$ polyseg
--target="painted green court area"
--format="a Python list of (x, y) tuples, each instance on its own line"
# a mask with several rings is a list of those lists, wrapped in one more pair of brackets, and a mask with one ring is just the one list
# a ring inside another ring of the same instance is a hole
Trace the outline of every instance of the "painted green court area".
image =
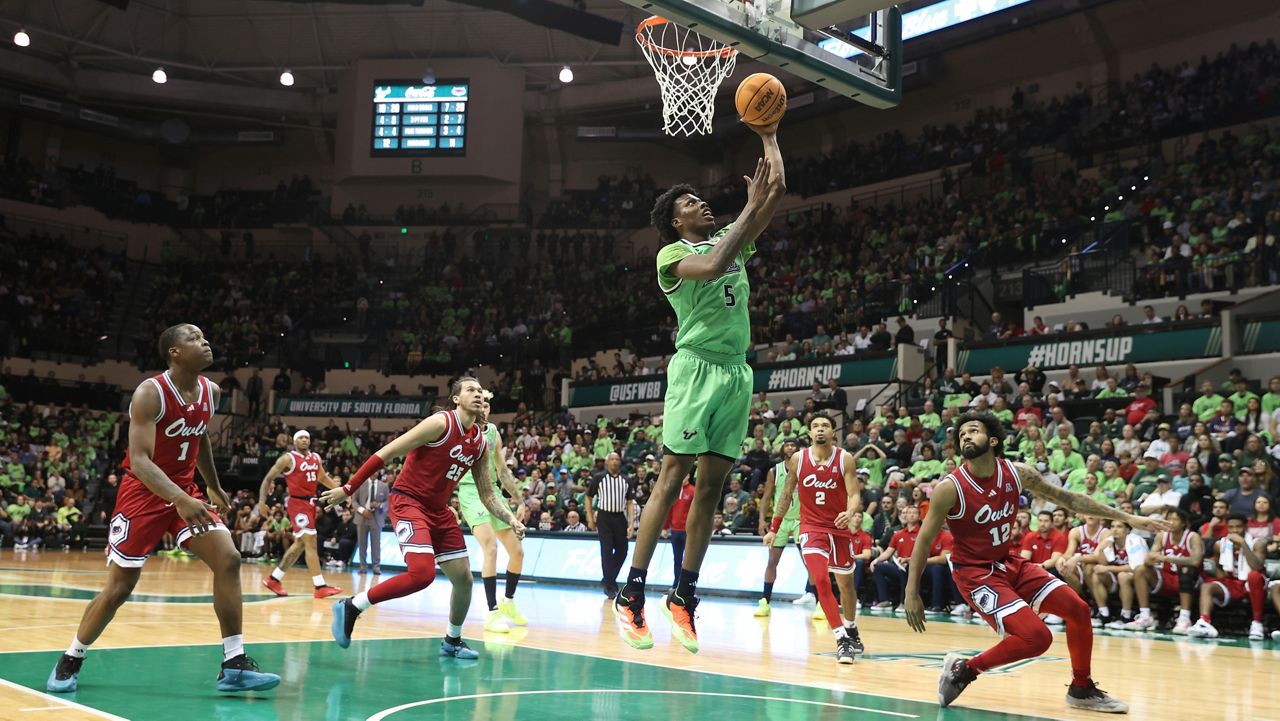
[[(36, 584), (16, 584), (0, 583), (0, 595), (9, 595), (80, 600), (92, 600), (99, 591), (82, 588)], [(184, 595), (180, 594), (149, 594), (135, 591), (129, 598), (130, 603), (212, 604), (213, 595), (201, 594)], [(273, 594), (263, 594), (249, 593), (242, 596), (245, 603), (266, 601), (277, 597)]]
[[(219, 648), (213, 645), (93, 650), (85, 661), (78, 692), (61, 698), (125, 719), (212, 719), (218, 721), (277, 721), (281, 719), (407, 721), (411, 719), (519, 721), (645, 719), (745, 719), (773, 721), (848, 721), (854, 713), (858, 719), (937, 719), (943, 716), (935, 705), (852, 692), (805, 687), (751, 678), (754, 666), (744, 659), (741, 678), (571, 654), (474, 642), (482, 657), (476, 661), (438, 657), (439, 639), (356, 640), (345, 652), (332, 642), (250, 644), (248, 649), (264, 670), (281, 673), (283, 681), (278, 690), (257, 696), (236, 697), (219, 694), (213, 688), (220, 660)], [(0, 653), (0, 678), (42, 691), (48, 674), (60, 655), (56, 652)], [(946, 721), (1024, 721), (1030, 717), (955, 708), (945, 710)], [(55, 703), (32, 695), (32, 708)]]

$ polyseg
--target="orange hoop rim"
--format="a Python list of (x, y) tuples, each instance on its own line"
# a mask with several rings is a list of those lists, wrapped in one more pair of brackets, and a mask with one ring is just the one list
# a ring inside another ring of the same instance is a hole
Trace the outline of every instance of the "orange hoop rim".
[(734, 47), (725, 46), (719, 49), (701, 50), (676, 50), (664, 47), (649, 40), (645, 35), (645, 30), (652, 29), (664, 24), (673, 24), (667, 19), (656, 15), (645, 19), (638, 24), (636, 30), (636, 40), (644, 48), (671, 57), (677, 57), (682, 59), (688, 57), (700, 59), (715, 58), (726, 59), (735, 55), (738, 51)]

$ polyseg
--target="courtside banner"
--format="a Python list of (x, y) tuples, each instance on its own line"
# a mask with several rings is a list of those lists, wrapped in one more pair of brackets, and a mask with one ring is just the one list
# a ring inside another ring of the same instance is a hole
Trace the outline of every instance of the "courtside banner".
[[(599, 539), (594, 533), (542, 534), (526, 536), (522, 543), (525, 556), (522, 577), (548, 581), (584, 582), (598, 584), (602, 579)], [(698, 580), (698, 589), (737, 594), (759, 594), (770, 550), (761, 544), (759, 538), (751, 538), (752, 542), (711, 540)], [(798, 553), (787, 551), (779, 561), (775, 591), (781, 595), (803, 595), (807, 579), (807, 571)], [(670, 543), (664, 540), (658, 544), (651, 562), (648, 581), (651, 586), (674, 586), (673, 558)], [(382, 531), (380, 564), (385, 567), (406, 567), (394, 532)], [(465, 536), (472, 572), (481, 572), (483, 557), (478, 543), (470, 534)], [(506, 550), (498, 544), (498, 568), (506, 568)], [(621, 565), (624, 570), (630, 566), (631, 544), (627, 560)]]
[[(836, 358), (807, 362), (753, 368), (753, 392), (798, 390), (808, 388), (816, 381), (824, 386), (832, 377), (842, 386), (881, 384), (889, 382), (894, 376), (896, 361), (896, 356), (865, 360), (843, 360)], [(666, 389), (666, 375), (651, 375), (593, 383), (575, 383), (570, 386), (570, 407), (581, 407), (663, 401)]]
[(1057, 369), (1072, 366), (1112, 365), (1196, 358), (1218, 357), (1221, 353), (1221, 327), (1213, 326), (1185, 329), (1175, 329), (1142, 333), (1124, 332), (1099, 337), (1093, 334), (1083, 338), (1074, 338), (1070, 335), (1039, 336), (997, 346), (969, 348), (960, 351), (957, 359), (958, 371), (985, 375), (993, 366), (1015, 371), (1031, 366), (1043, 369)]
[(354, 396), (282, 396), (276, 400), (275, 415), (289, 416), (368, 417), (388, 417), (423, 418), (431, 414), (432, 398), (414, 398), (392, 397), (385, 398)]

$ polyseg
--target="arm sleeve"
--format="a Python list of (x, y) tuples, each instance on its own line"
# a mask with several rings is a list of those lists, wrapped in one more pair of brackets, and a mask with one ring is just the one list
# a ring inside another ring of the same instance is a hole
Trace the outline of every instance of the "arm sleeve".
[(679, 288), (684, 281), (673, 272), (673, 266), (686, 257), (693, 254), (693, 250), (684, 243), (676, 242), (663, 247), (658, 253), (656, 261), (659, 287), (666, 294), (671, 294)]

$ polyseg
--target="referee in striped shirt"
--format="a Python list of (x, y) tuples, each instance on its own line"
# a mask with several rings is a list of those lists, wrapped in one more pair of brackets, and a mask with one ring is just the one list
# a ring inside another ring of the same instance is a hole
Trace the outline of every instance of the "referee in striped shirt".
[[(635, 480), (621, 474), (621, 457), (616, 453), (610, 453), (606, 459), (606, 471), (597, 474), (587, 483), (586, 502), (587, 524), (590, 529), (598, 531), (601, 555), (602, 579), (603, 590), (609, 598), (615, 598), (619, 592), (617, 576), (626, 558), (635, 518)], [(599, 509), (594, 508), (597, 498)]]

